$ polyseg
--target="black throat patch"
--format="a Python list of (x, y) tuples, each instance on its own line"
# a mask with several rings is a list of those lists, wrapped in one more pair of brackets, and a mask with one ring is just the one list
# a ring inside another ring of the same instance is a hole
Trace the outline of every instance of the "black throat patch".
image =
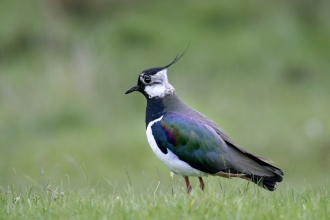
[(150, 99), (147, 99), (146, 116), (145, 120), (146, 124), (146, 128), (150, 122), (161, 117), (165, 112), (164, 111), (165, 108), (163, 102), (161, 98), (154, 98)]

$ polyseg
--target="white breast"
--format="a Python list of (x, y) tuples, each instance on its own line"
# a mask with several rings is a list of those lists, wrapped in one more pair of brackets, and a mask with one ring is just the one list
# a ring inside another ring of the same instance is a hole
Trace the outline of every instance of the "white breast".
[(153, 121), (152, 121), (148, 124), (146, 132), (148, 141), (153, 151), (156, 155), (164, 164), (168, 166), (171, 171), (179, 175), (186, 176), (204, 176), (209, 175), (192, 167), (187, 163), (179, 159), (171, 150), (167, 149), (167, 154), (165, 154), (159, 149), (152, 133), (152, 131), (151, 126), (155, 123), (159, 121), (164, 117), (162, 115), (161, 117)]

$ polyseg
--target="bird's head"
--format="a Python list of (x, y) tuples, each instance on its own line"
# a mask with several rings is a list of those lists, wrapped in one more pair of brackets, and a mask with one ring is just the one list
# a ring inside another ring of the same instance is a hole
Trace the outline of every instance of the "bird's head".
[(142, 71), (139, 75), (137, 84), (128, 90), (127, 90), (125, 94), (128, 94), (132, 92), (137, 91), (141, 92), (147, 99), (158, 98), (162, 98), (166, 95), (173, 94), (175, 93), (175, 90), (173, 86), (169, 84), (167, 76), (167, 69), (172, 65), (178, 61), (184, 54), (187, 51), (185, 51), (179, 56), (178, 54), (175, 58), (171, 63), (163, 67), (152, 68)]

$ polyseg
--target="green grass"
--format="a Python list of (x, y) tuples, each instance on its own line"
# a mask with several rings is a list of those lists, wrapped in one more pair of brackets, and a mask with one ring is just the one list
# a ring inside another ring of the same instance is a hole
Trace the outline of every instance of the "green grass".
[(25, 187), (18, 185), (11, 185), (6, 189), (1, 188), (0, 203), (0, 219), (241, 219), (328, 219), (330, 212), (330, 198), (329, 193), (330, 187), (329, 183), (323, 186), (311, 185), (301, 190), (297, 190), (291, 186), (285, 185), (275, 192), (269, 192), (251, 183), (235, 179), (228, 180), (213, 178), (207, 178), (207, 186), (204, 192), (197, 187), (197, 181), (191, 194), (187, 195), (183, 186), (182, 178), (175, 177), (171, 184), (164, 187), (160, 181), (139, 192), (131, 185), (126, 185), (122, 191), (116, 190), (116, 186), (108, 182), (112, 192), (106, 193), (102, 190), (95, 188), (66, 189), (63, 184), (58, 186), (47, 183), (43, 186), (36, 184), (29, 184)]

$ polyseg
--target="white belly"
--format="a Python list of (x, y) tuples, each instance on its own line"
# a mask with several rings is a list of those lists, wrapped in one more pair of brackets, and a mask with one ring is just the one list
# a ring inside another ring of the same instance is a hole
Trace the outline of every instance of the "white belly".
[(165, 154), (159, 149), (152, 133), (152, 131), (151, 126), (155, 123), (161, 120), (163, 116), (161, 116), (161, 117), (153, 121), (152, 121), (148, 124), (146, 132), (148, 141), (153, 151), (156, 155), (164, 164), (168, 166), (171, 171), (179, 175), (186, 176), (186, 177), (191, 176), (204, 176), (209, 175), (192, 167), (187, 163), (179, 159), (171, 150), (167, 149), (167, 154)]

